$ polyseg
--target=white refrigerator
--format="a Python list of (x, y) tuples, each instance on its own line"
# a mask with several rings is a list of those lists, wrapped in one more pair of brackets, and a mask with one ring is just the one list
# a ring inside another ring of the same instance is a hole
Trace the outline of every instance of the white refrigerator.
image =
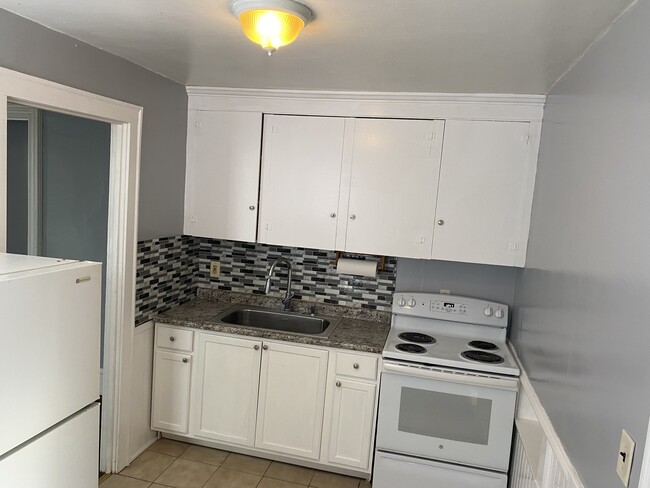
[(86, 488), (98, 486), (99, 428), (100, 325), (101, 301), (101, 264), (0, 253), (0, 487), (23, 488)]

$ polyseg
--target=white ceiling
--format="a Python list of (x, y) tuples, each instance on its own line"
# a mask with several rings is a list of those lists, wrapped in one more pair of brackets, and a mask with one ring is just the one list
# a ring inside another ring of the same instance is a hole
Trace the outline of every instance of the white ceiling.
[(271, 57), (245, 37), (229, 9), (229, 0), (116, 0), (100, 1), (78, 0), (0, 0), (1, 7), (136, 63), (185, 85), (227, 87), (459, 93), (546, 93), (571, 64), (633, 0), (304, 0), (314, 11), (315, 17), (293, 45), (282, 48)]

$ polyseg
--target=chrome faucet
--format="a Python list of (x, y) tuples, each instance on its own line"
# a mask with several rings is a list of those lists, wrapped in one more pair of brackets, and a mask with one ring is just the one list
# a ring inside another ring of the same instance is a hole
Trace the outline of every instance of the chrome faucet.
[(292, 265), (291, 261), (283, 257), (278, 257), (271, 265), (267, 277), (265, 289), (265, 293), (268, 294), (271, 288), (271, 280), (273, 272), (276, 266), (281, 262), (287, 265), (288, 270), (287, 289), (285, 296), (282, 300), (282, 303), (286, 312), (289, 308), (290, 300), (294, 296), (291, 292), (292, 269)]

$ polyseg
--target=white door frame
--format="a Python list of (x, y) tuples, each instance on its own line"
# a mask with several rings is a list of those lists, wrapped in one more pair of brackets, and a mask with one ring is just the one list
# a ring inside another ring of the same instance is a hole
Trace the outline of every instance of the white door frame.
[(111, 141), (106, 281), (106, 313), (105, 317), (102, 432), (100, 470), (107, 472), (117, 472), (129, 463), (129, 441), (130, 413), (128, 407), (134, 326), (138, 196), (142, 111), (140, 107), (6, 69), (0, 67), (0, 252), (6, 251), (7, 138), (7, 103), (12, 102), (111, 123)]
[(40, 133), (40, 123), (39, 125), (40, 114), (37, 108), (8, 103), (7, 116), (7, 120), (15, 120), (27, 122), (28, 132), (28, 152), (27, 156), (28, 164), (27, 180), (28, 186), (28, 204), (27, 249), (28, 254), (33, 255), (38, 255), (41, 249), (41, 193)]

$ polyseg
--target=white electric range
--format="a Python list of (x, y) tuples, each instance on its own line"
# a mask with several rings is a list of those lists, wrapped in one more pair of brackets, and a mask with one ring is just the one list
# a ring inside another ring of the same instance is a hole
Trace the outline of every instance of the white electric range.
[(416, 293), (397, 293), (394, 297), (391, 329), (382, 355), (383, 361), (373, 487), (387, 488), (406, 483), (409, 488), (440, 486), (447, 488), (506, 488), (519, 370), (505, 340), (509, 314), (507, 305), (478, 299), (447, 295)]

